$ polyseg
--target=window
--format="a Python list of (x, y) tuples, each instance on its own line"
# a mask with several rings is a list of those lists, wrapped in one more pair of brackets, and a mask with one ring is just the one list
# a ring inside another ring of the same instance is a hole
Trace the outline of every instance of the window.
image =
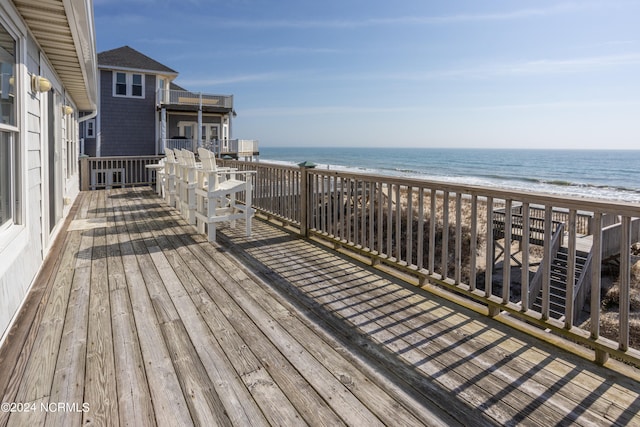
[(124, 73), (117, 72), (119, 73), (116, 73), (115, 92), (116, 95), (127, 96), (127, 82), (126, 84), (127, 75)]
[(95, 119), (91, 119), (86, 121), (85, 126), (85, 138), (95, 138)]
[(113, 75), (113, 96), (120, 97), (129, 97), (144, 98), (144, 75), (136, 73), (114, 72)]
[(15, 74), (16, 64), (16, 41), (0, 23), (0, 230), (20, 221), (18, 207), (19, 187), (21, 176), (19, 169), (20, 165), (16, 122), (16, 78)]
[(11, 134), (7, 132), (0, 132), (0, 227), (2, 227), (12, 220), (13, 216), (13, 189), (12, 181), (14, 161), (13, 145), (11, 139)]
[(142, 75), (138, 74), (133, 74), (132, 77), (132, 96), (137, 97), (141, 97), (143, 93)]

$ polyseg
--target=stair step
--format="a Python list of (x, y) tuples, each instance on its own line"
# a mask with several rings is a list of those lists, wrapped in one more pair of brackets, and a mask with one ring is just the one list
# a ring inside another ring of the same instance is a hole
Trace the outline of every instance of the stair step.
[[(563, 306), (555, 305), (552, 303), (550, 303), (549, 310), (549, 316), (552, 318), (558, 319), (564, 316), (564, 308)], [(540, 312), (542, 311), (541, 300), (539, 303), (536, 299), (536, 302), (534, 303), (532, 308), (537, 311)]]

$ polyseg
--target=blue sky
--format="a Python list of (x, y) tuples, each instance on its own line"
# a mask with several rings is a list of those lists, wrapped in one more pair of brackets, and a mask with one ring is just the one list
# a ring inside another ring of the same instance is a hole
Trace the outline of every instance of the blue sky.
[(220, 94), (233, 94), (237, 113), (232, 136), (236, 138), (258, 139), (262, 145), (456, 147), (483, 147), (640, 149), (640, 1), (609, 0), (579, 1), (471, 1), (283, 0), (94, 0), (98, 52), (128, 45), (180, 72), (177, 83), (191, 90)]

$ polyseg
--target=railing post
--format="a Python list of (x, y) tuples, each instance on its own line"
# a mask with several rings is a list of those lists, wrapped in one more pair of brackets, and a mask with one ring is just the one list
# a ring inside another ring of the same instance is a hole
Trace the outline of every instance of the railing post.
[(308, 237), (309, 211), (311, 195), (311, 182), (308, 178), (308, 170), (315, 168), (316, 164), (306, 161), (299, 164), (301, 173), (300, 208), (301, 206), (300, 234), (305, 237)]
[(89, 157), (85, 155), (80, 155), (79, 160), (80, 166), (79, 164), (80, 191), (89, 191), (90, 182), (89, 159)]

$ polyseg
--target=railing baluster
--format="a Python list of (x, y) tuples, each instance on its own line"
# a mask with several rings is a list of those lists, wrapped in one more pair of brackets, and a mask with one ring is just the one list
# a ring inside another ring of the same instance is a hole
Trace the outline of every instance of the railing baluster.
[(429, 274), (434, 275), (435, 271), (436, 234), (437, 216), (437, 192), (433, 188), (430, 192), (430, 214), (429, 243), (428, 264)]
[(386, 230), (386, 254), (390, 259), (393, 255), (392, 240), (393, 228), (393, 200), (394, 184), (387, 184), (387, 216), (386, 221), (387, 225)]
[(376, 190), (378, 183), (371, 181), (370, 184), (369, 207), (368, 213), (369, 233), (369, 247), (372, 252), (375, 252), (375, 234), (374, 236), (375, 228), (374, 230), (375, 220)]
[(494, 259), (493, 252), (494, 254), (495, 243), (493, 240), (493, 197), (487, 197), (487, 220), (486, 243), (487, 247), (486, 254), (485, 281), (485, 297), (492, 296), (493, 264)]
[(630, 324), (629, 320), (630, 308), (630, 253), (629, 249), (631, 245), (631, 218), (623, 215), (622, 220), (620, 246), (620, 259), (619, 290), (620, 294), (619, 301), (619, 317), (620, 321), (619, 330), (619, 350), (626, 351), (629, 347), (629, 328)]
[(353, 185), (353, 180), (350, 178), (346, 178), (347, 184), (347, 198), (346, 202), (347, 206), (347, 212), (346, 233), (346, 241), (351, 242), (352, 221), (353, 221), (352, 217)]
[(477, 208), (478, 198), (476, 194), (473, 194), (471, 198), (471, 221), (470, 228), (471, 226), (470, 235), (470, 272), (469, 285), (470, 291), (474, 291), (477, 286), (477, 282), (476, 278), (477, 274), (477, 248), (478, 216)]
[(361, 195), (360, 200), (361, 208), (360, 206), (361, 211), (361, 215), (360, 226), (361, 235), (360, 239), (362, 248), (366, 248), (368, 247), (366, 239), (366, 235), (367, 229), (366, 224), (367, 202), (366, 198), (367, 194), (367, 181), (362, 180), (361, 183), (361, 191), (360, 189)]
[(360, 243), (360, 211), (359, 206), (358, 199), (361, 194), (360, 187), (360, 181), (357, 179), (355, 179), (353, 189), (354, 193), (353, 198), (353, 242), (357, 247)]
[[(601, 299), (600, 295), (601, 285), (602, 240), (602, 213), (597, 211), (594, 215), (593, 227), (592, 263), (591, 303), (591, 314), (590, 318), (591, 328), (591, 340), (597, 340), (600, 336), (600, 315)], [(603, 364), (608, 360), (608, 353), (601, 350), (596, 349), (595, 362)]]
[(344, 193), (345, 187), (345, 178), (341, 177), (339, 179), (338, 193), (339, 201), (339, 222), (338, 227), (340, 241), (345, 239), (345, 223), (346, 219), (345, 192)]
[(407, 212), (406, 216), (407, 220), (406, 231), (406, 241), (405, 258), (407, 265), (414, 265), (413, 260), (413, 194), (413, 187), (409, 186), (407, 189)]
[(550, 293), (551, 279), (550, 275), (551, 271), (552, 255), (552, 247), (551, 243), (552, 237), (552, 211), (550, 205), (545, 206), (544, 231), (543, 261), (540, 268), (543, 268), (542, 297), (542, 306), (541, 311), (542, 319), (545, 320), (549, 319), (550, 305)]
[(456, 218), (455, 241), (455, 283), (459, 285), (462, 281), (462, 213), (462, 196), (460, 192), (456, 192)]
[(377, 230), (378, 255), (382, 255), (384, 252), (383, 240), (384, 222), (383, 211), (384, 195), (384, 189), (386, 185), (384, 182), (380, 182), (378, 190), (378, 211), (376, 224)]
[(423, 261), (424, 253), (424, 190), (422, 187), (418, 187), (418, 225), (417, 236), (417, 266), (418, 270), (422, 270), (424, 267), (424, 259)]
[(521, 278), (522, 287), (521, 292), (522, 303), (521, 310), (525, 313), (530, 307), (532, 302), (529, 296), (529, 290), (530, 286), (529, 279), (529, 269), (530, 261), (529, 263), (530, 245), (530, 206), (528, 202), (524, 202), (522, 205), (522, 230), (521, 251), (522, 255)]
[(510, 299), (511, 269), (511, 251), (512, 229), (512, 200), (508, 198), (505, 202), (505, 222), (504, 243), (503, 266), (502, 300), (504, 304), (508, 303)]
[(396, 185), (396, 199), (395, 222), (396, 254), (395, 258), (397, 262), (402, 260), (401, 252), (401, 248), (402, 244), (400, 236), (401, 236), (401, 210), (402, 206), (401, 195), (401, 185)]
[(448, 277), (448, 257), (449, 235), (449, 191), (445, 190), (443, 194), (442, 201), (442, 236), (441, 267), (441, 274), (443, 278)]
[(568, 234), (567, 266), (566, 287), (565, 314), (565, 328), (570, 329), (573, 325), (574, 312), (577, 307), (574, 307), (575, 299), (576, 271), (576, 209), (571, 209), (569, 213), (567, 225), (569, 229)]

